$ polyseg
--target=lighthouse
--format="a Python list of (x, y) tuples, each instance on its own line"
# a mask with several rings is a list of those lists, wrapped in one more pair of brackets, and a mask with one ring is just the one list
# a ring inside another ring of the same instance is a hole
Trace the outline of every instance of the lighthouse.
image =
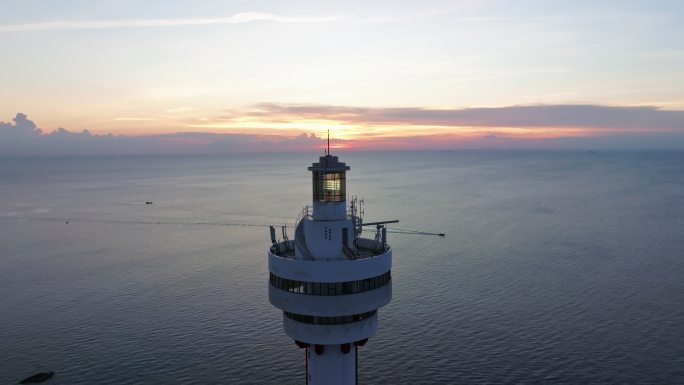
[[(275, 227), (271, 227), (271, 246), (268, 252), (269, 282), (268, 289), (270, 304), (283, 311), (283, 330), (305, 354), (307, 385), (352, 385), (358, 383), (359, 347), (364, 346), (378, 328), (378, 309), (390, 302), (392, 293), (391, 269), (392, 251), (387, 241), (385, 224), (398, 221), (363, 223), (359, 211), (359, 202), (354, 198), (347, 202), (346, 173), (351, 168), (334, 156), (328, 153), (307, 169), (312, 173), (312, 204), (304, 207), (296, 220), (294, 240), (290, 240), (283, 226), (281, 239), (277, 239)], [(367, 238), (360, 237), (365, 225), (375, 229), (374, 236)]]

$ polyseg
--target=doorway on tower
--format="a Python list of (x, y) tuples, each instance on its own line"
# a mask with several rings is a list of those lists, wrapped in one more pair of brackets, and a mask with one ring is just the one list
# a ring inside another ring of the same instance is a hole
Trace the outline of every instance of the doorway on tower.
[(347, 226), (342, 229), (342, 249), (347, 259), (354, 260), (359, 258), (360, 254), (355, 247), (350, 247), (350, 244), (353, 244), (353, 240), (350, 240), (349, 236), (349, 232)]
[(349, 228), (345, 227), (343, 228), (342, 229), (342, 240), (344, 247), (349, 248), (348, 229)]

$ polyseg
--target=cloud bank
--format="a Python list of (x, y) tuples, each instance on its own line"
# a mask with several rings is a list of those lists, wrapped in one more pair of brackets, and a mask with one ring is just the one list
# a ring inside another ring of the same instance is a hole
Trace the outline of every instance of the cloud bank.
[(178, 133), (142, 136), (104, 135), (93, 135), (87, 130), (75, 133), (62, 127), (47, 133), (41, 129), (23, 113), (19, 113), (9, 122), (0, 122), (0, 155), (108, 155), (131, 154), (198, 154), (242, 153), (280, 151), (304, 151), (317, 150), (323, 146), (323, 140), (315, 135), (306, 133), (293, 137), (270, 135), (195, 133)]
[(387, 125), (415, 125), (461, 127), (572, 128), (577, 128), (619, 131), (684, 132), (684, 111), (660, 109), (652, 106), (610, 106), (583, 104), (571, 105), (547, 105), (515, 106), (483, 108), (447, 109), (406, 108), (371, 108), (317, 105), (291, 105), (271, 103), (264, 103), (255, 106), (252, 116), (270, 117), (286, 120), (303, 118), (333, 120), (351, 123)]
[[(665, 110), (650, 106), (622, 107), (594, 105), (550, 105), (455, 109), (400, 108), (372, 108), (317, 105), (262, 103), (240, 112), (233, 111), (226, 117), (216, 118), (222, 122), (247, 118), (263, 121), (266, 130), (270, 122), (285, 122), (328, 121), (332, 124), (349, 123), (361, 128), (352, 140), (334, 140), (335, 145), (348, 149), (369, 150), (480, 148), (613, 149), (684, 149), (684, 111)], [(41, 129), (23, 113), (19, 113), (9, 122), (0, 122), (0, 155), (115, 154), (162, 154), (274, 152), (299, 151), (321, 151), (325, 141), (314, 134), (304, 133), (297, 136), (251, 134), (247, 128), (244, 133), (222, 133), (184, 132), (159, 135), (135, 136), (93, 135), (87, 130), (74, 132), (61, 128), (48, 132)], [(366, 126), (382, 126), (386, 128), (381, 134), (363, 131)], [(515, 135), (506, 132), (502, 127), (519, 129)]]

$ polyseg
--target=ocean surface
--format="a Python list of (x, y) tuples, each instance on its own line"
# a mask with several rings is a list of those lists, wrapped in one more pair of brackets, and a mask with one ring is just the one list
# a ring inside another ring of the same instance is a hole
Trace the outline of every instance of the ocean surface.
[[(433, 152), (337, 153), (352, 169), (347, 175), (347, 191), (365, 199), (365, 221), (400, 219), (395, 228), (447, 233), (446, 237), (388, 234), (394, 253), (392, 302), (379, 311), (379, 331), (358, 353), (361, 384), (684, 384), (684, 152), (433, 151)], [(304, 353), (283, 333), (281, 313), (267, 302), (267, 250), (270, 244), (268, 224), (291, 224), (312, 197), (308, 167), (320, 154), (258, 154), (225, 156), (171, 156), (0, 158), (0, 384), (11, 384), (38, 371), (54, 370), (57, 374), (48, 384), (304, 384)]]

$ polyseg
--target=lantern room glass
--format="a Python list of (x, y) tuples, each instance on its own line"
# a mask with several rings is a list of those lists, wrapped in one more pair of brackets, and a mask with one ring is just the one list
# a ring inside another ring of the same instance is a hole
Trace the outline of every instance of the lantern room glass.
[(346, 200), (346, 191), (345, 172), (313, 172), (313, 202), (342, 202)]

